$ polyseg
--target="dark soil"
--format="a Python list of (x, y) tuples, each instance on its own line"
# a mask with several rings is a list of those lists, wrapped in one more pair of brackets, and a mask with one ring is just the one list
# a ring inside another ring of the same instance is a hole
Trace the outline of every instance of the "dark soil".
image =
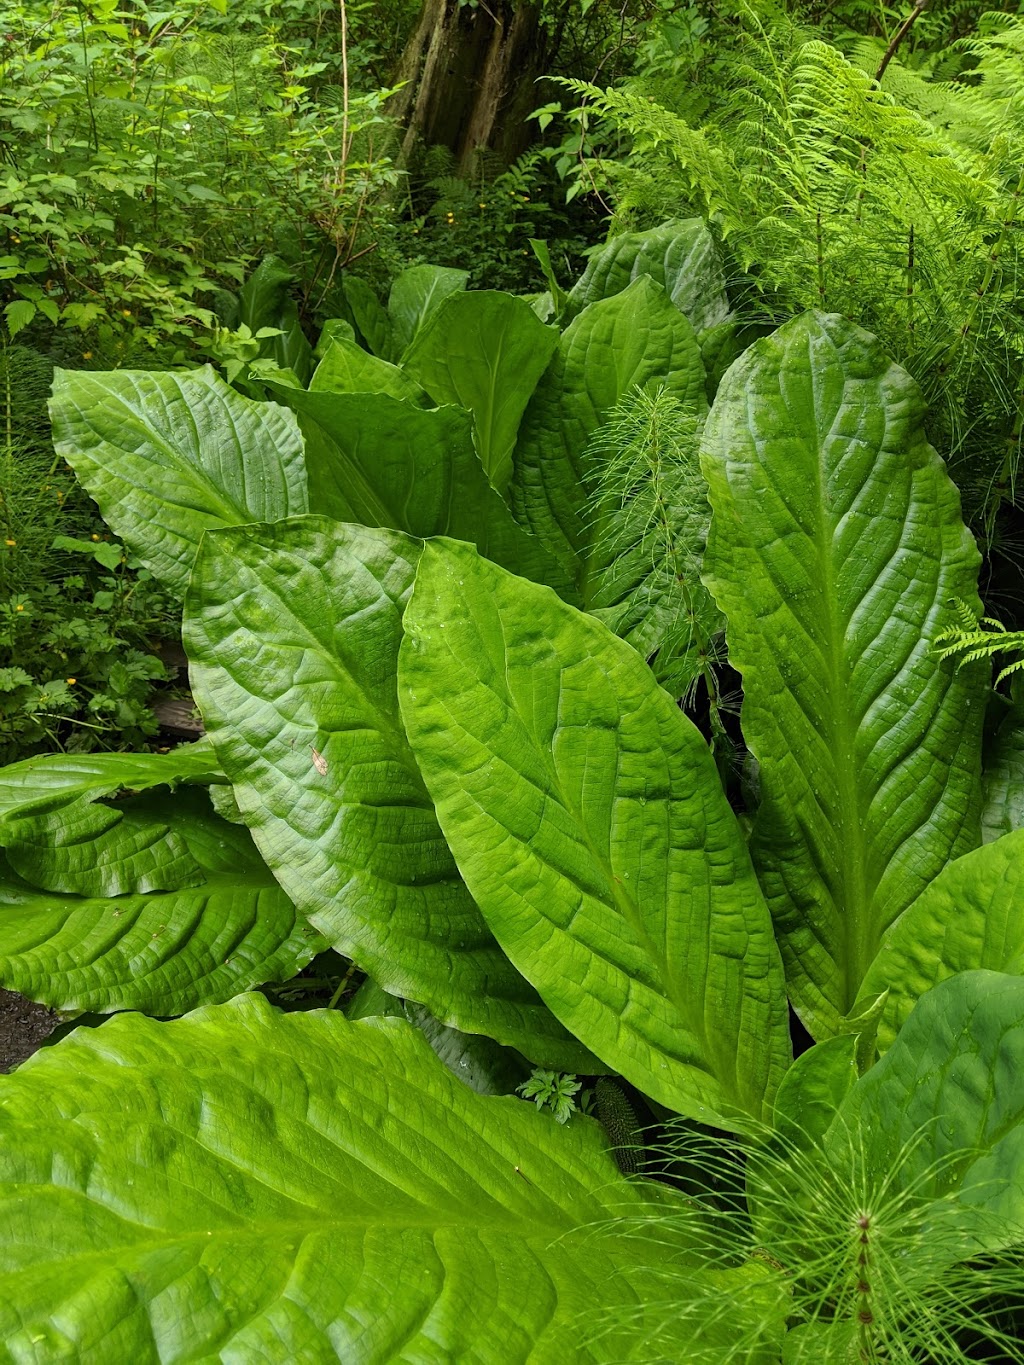
[(0, 989), (0, 1073), (10, 1072), (35, 1052), (60, 1021), (58, 1016), (43, 1006), (33, 1003), (14, 993)]

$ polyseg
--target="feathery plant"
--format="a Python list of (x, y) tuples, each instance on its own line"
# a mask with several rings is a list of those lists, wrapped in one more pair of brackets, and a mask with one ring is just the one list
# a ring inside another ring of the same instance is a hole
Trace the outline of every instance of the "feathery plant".
[(958, 667), (983, 659), (990, 659), (1000, 655), (1013, 654), (1019, 656), (1000, 669), (995, 680), (996, 687), (1006, 678), (1024, 670), (1024, 631), (1011, 631), (998, 619), (986, 616), (977, 617), (966, 602), (956, 599), (952, 605), (956, 620), (935, 636), (936, 651), (941, 659), (956, 658)]
[(975, 117), (976, 137), (961, 139), (908, 104), (832, 45), (814, 39), (785, 15), (745, 6), (738, 12), (734, 59), (718, 62), (701, 98), (678, 94), (679, 85), (637, 79), (616, 90), (565, 81), (588, 109), (588, 118), (628, 139), (624, 155), (585, 164), (588, 180), (613, 196), (619, 223), (663, 219), (667, 201), (678, 214), (697, 213), (708, 217), (731, 255), (735, 274), (731, 292), (740, 317), (771, 321), (809, 306), (842, 313), (879, 335), (889, 352), (920, 381), (930, 405), (933, 441), (949, 451), (972, 514), (984, 516), (990, 535), (1000, 502), (1012, 498), (1021, 445), (1024, 360), (1024, 294), (1018, 282), (1024, 259), (1019, 217), (1024, 111), (1016, 93), (1024, 78), (1009, 76), (1017, 30), (1009, 23), (987, 40), (980, 84), (991, 94), (988, 124)]
[[(951, 1167), (965, 1158), (962, 1150), (922, 1166), (917, 1153), (928, 1131), (915, 1133), (883, 1170), (872, 1162), (860, 1133), (842, 1132), (829, 1151), (799, 1130), (750, 1132), (742, 1153), (679, 1119), (670, 1124), (664, 1143), (647, 1149), (645, 1168), (666, 1171), (687, 1190), (688, 1206), (682, 1214), (636, 1218), (636, 1235), (667, 1249), (678, 1248), (677, 1262), (661, 1272), (679, 1291), (660, 1318), (639, 1307), (632, 1321), (623, 1309), (597, 1315), (587, 1335), (596, 1340), (634, 1329), (632, 1360), (667, 1361), (682, 1326), (693, 1335), (688, 1360), (695, 1365), (729, 1365), (766, 1360), (765, 1348), (783, 1349), (786, 1365), (851, 1365), (869, 1361), (893, 1365), (965, 1365), (970, 1361), (1024, 1362), (1018, 1315), (1024, 1307), (1024, 1229), (1007, 1245), (1007, 1232), (962, 1207), (955, 1194), (942, 1194)], [(691, 1272), (696, 1262), (716, 1268), (718, 1278)], [(719, 1331), (728, 1326), (733, 1345), (723, 1350)]]
[(713, 736), (725, 739), (720, 713), (723, 702), (715, 669), (724, 657), (722, 618), (699, 576), (710, 516), (706, 485), (699, 464), (699, 421), (697, 415), (662, 386), (632, 390), (593, 434), (584, 453), (584, 475), (590, 487), (588, 514), (596, 527), (600, 556), (593, 570), (600, 578), (592, 612), (652, 660), (657, 677), (666, 689), (690, 704), (702, 680), (709, 699)]

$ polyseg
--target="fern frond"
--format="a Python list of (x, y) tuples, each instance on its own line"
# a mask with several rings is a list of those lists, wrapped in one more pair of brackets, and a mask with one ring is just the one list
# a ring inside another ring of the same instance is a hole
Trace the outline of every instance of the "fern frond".
[(956, 620), (936, 635), (934, 643), (935, 652), (942, 659), (955, 658), (959, 667), (1003, 654), (1015, 653), (1021, 656), (1001, 669), (995, 680), (997, 686), (1005, 679), (1024, 668), (1024, 631), (1011, 632), (998, 619), (984, 616), (976, 617), (967, 604), (958, 598), (952, 604)]

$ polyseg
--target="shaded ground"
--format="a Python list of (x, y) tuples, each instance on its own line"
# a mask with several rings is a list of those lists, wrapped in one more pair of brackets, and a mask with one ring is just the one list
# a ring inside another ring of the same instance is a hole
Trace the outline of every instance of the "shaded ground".
[(58, 1016), (44, 1007), (29, 1001), (14, 993), (0, 989), (0, 1073), (8, 1073), (36, 1051), (60, 1021)]

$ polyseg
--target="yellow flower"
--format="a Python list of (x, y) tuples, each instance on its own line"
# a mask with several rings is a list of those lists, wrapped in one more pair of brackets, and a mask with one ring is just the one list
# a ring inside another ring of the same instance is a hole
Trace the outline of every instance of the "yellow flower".
[(82, 354), (82, 358), (88, 360), (92, 358), (92, 351), (87, 351)]
[(130, 309), (122, 309), (121, 311), (123, 317), (128, 318), (132, 316), (132, 313)]
[(67, 685), (75, 685), (77, 679), (74, 677), (70, 677), (66, 679)]
[(24, 606), (21, 604), (17, 604), (15, 609), (17, 612), (21, 612), (24, 610)]
[(5, 544), (9, 547), (14, 547), (17, 543), (15, 539), (11, 538), (5, 539)]
[(482, 202), (477, 205), (481, 209), (485, 209), (487, 206), (486, 202)]
[(90, 537), (93, 542), (99, 542), (100, 536), (94, 533)]

